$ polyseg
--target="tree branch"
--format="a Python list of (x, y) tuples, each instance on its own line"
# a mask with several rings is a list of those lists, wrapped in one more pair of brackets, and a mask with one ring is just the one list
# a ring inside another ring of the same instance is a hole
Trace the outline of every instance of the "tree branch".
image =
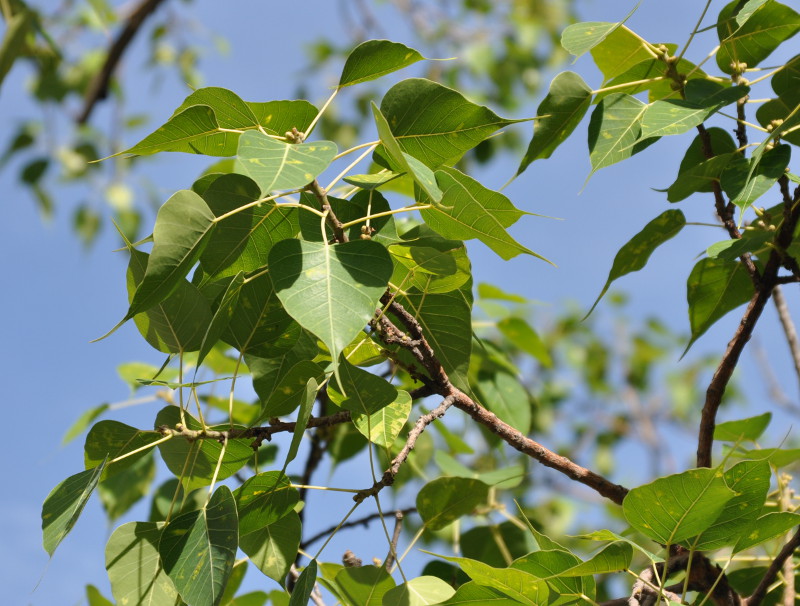
[(705, 402), (701, 415), (697, 454), (697, 467), (710, 467), (716, 415), (727, 385), (738, 362), (740, 355), (751, 336), (758, 320), (778, 281), (777, 273), (784, 261), (785, 250), (792, 241), (795, 228), (800, 217), (797, 201), (800, 196), (800, 187), (788, 204), (785, 200), (785, 215), (773, 242), (774, 246), (765, 266), (763, 273), (756, 287), (756, 291), (746, 309), (734, 336), (728, 345), (707, 389)]
[(360, 491), (354, 495), (353, 500), (357, 503), (361, 503), (369, 497), (377, 495), (384, 487), (392, 485), (396, 476), (412, 451), (418, 438), (433, 421), (443, 416), (447, 410), (454, 402), (454, 398), (446, 397), (436, 408), (419, 418), (409, 433), (405, 444), (398, 455), (394, 458), (380, 480), (375, 482), (372, 487)]
[(76, 119), (77, 124), (83, 125), (88, 121), (97, 103), (107, 97), (110, 81), (124, 53), (148, 16), (153, 13), (164, 0), (144, 0), (132, 11), (119, 34), (110, 47), (103, 65), (90, 84), (87, 90), (82, 110)]
[(771, 584), (773, 583), (784, 564), (793, 554), (795, 549), (800, 548), (800, 527), (789, 541), (787, 542), (775, 558), (770, 565), (752, 595), (744, 600), (745, 606), (760, 606)]
[(798, 338), (796, 329), (789, 312), (787, 304), (780, 286), (775, 286), (772, 292), (773, 301), (788, 344), (798, 380), (800, 380), (800, 342)]
[[(320, 539), (325, 538), (333, 532), (337, 530), (359, 526), (366, 526), (371, 522), (375, 520), (380, 519), (383, 514), (379, 512), (376, 512), (358, 519), (346, 522), (340, 525), (336, 524), (318, 533), (307, 539), (300, 544), (300, 549), (305, 550), (312, 544)], [(395, 515), (400, 514), (405, 515), (416, 512), (416, 507), (409, 507), (404, 509), (395, 511)]]

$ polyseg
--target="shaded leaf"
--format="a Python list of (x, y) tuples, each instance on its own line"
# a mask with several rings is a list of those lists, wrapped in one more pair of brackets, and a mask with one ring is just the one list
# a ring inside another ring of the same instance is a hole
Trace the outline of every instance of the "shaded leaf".
[(238, 524), (236, 506), (228, 486), (219, 486), (204, 509), (180, 514), (170, 521), (162, 531), (158, 549), (164, 569), (183, 599), (194, 606), (215, 606), (219, 603), (233, 568), (238, 542)]
[(347, 57), (338, 86), (340, 88), (376, 79), (384, 75), (401, 69), (424, 59), (418, 51), (400, 43), (384, 40), (368, 40), (357, 46)]
[(343, 362), (340, 366), (340, 390), (330, 389), (330, 397), (339, 407), (364, 415), (370, 415), (377, 412), (396, 400), (398, 396), (398, 390), (390, 383), (383, 378), (354, 366), (348, 362)]
[(299, 515), (292, 510), (289, 514), (270, 524), (261, 527), (240, 539), (240, 546), (254, 564), (263, 574), (279, 583), (283, 584), (297, 554), (302, 534), (302, 525)]
[(488, 495), (488, 486), (475, 479), (454, 477), (440, 477), (428, 483), (420, 489), (416, 501), (418, 513), (430, 530), (439, 530), (463, 516), (471, 513), (477, 505), (484, 503)]
[(560, 573), (560, 576), (570, 577), (603, 574), (625, 570), (629, 567), (633, 556), (633, 548), (626, 542), (613, 542), (605, 547), (599, 552), (586, 561)]
[(132, 465), (126, 468), (122, 472), (100, 482), (97, 489), (100, 498), (109, 520), (115, 520), (128, 511), (132, 506), (149, 493), (151, 484), (155, 477), (156, 467), (152, 451), (148, 451), (147, 456), (138, 460)]
[(537, 333), (526, 320), (512, 316), (501, 320), (497, 325), (501, 333), (516, 347), (535, 358), (546, 368), (551, 368), (554, 364), (546, 346)]
[(43, 538), (43, 547), (51, 557), (57, 547), (74, 526), (93, 491), (97, 485), (107, 462), (103, 460), (97, 467), (72, 475), (57, 485), (48, 495), (43, 504), (41, 513)]
[(515, 606), (522, 603), (505, 595), (498, 590), (482, 586), (473, 581), (471, 581), (459, 587), (451, 598), (446, 601), (441, 603), (444, 606), (484, 605), (495, 606)]
[(637, 234), (620, 249), (616, 255), (604, 287), (585, 317), (590, 315), (600, 300), (608, 290), (613, 281), (625, 275), (643, 269), (656, 248), (679, 233), (686, 223), (684, 214), (678, 210), (667, 210), (651, 221)]
[(621, 25), (620, 23), (600, 22), (582, 22), (580, 23), (572, 24), (565, 28), (561, 36), (561, 44), (564, 49), (571, 54), (580, 57), (602, 41), (612, 32)]
[(239, 272), (230, 281), (216, 310), (207, 328), (197, 355), (196, 372), (218, 341), (228, 326), (233, 316), (236, 309), (245, 278), (243, 272)]
[(340, 590), (345, 606), (383, 606), (383, 596), (390, 590), (395, 587), (395, 582), (384, 567), (371, 565), (355, 567), (345, 567), (336, 574), (335, 581)]
[(699, 468), (657, 479), (653, 482), (631, 490), (623, 501), (623, 512), (627, 521), (637, 530), (654, 540), (664, 544), (674, 544), (699, 534), (711, 526), (719, 515), (727, 502), (733, 498), (734, 494), (726, 485), (722, 472), (718, 469)]
[(285, 471), (288, 465), (296, 456), (315, 402), (319, 387), (317, 382), (313, 376), (307, 380), (303, 397), (302, 397), (291, 442), (284, 463), (282, 471)]
[(733, 203), (740, 207), (743, 212), (761, 196), (769, 191), (777, 181), (785, 172), (791, 157), (791, 147), (787, 145), (778, 145), (765, 152), (757, 162), (737, 156), (727, 165), (721, 176), (720, 183), (722, 188)]
[(558, 74), (552, 81), (547, 95), (538, 107), (537, 112), (538, 119), (534, 124), (533, 137), (515, 175), (521, 174), (534, 160), (549, 158), (558, 146), (569, 137), (580, 122), (591, 104), (592, 90), (577, 73), (566, 71)]
[(741, 263), (715, 259), (702, 259), (694, 267), (687, 281), (687, 299), (689, 307), (689, 316), (691, 331), (691, 338), (685, 351), (719, 319), (729, 312), (748, 301), (753, 293), (753, 284), (745, 268)]
[(713, 181), (718, 181), (723, 171), (735, 157), (735, 153), (726, 153), (711, 158), (688, 168), (679, 174), (678, 179), (667, 189), (667, 198), (669, 202), (678, 202), (697, 192), (712, 191)]
[(289, 606), (307, 606), (309, 598), (316, 582), (317, 570), (317, 560), (313, 558), (300, 574), (296, 582), (289, 602)]
[[(84, 447), (84, 460), (86, 469), (95, 468), (105, 460), (111, 461), (116, 458), (152, 444), (163, 437), (157, 431), (144, 431), (113, 420), (103, 420), (94, 425), (87, 435)], [(147, 455), (151, 450), (143, 450), (138, 453), (127, 457), (106, 467), (101, 477), (102, 482), (134, 464), (137, 460)]]
[(491, 372), (480, 371), (477, 378), (477, 385), (483, 405), (498, 416), (502, 420), (526, 435), (530, 430), (532, 419), (532, 408), (528, 392), (521, 384), (517, 377), (503, 371)]

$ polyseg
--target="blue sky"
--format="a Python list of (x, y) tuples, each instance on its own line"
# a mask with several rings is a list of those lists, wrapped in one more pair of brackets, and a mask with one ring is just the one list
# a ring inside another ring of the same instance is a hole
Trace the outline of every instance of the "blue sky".
[[(123, 255), (111, 252), (119, 243), (108, 228), (90, 252), (85, 251), (72, 233), (69, 211), (75, 202), (69, 189), (58, 198), (55, 220), (44, 224), (12, 168), (0, 172), (0, 240), (5, 259), (4, 290), (0, 310), (5, 319), (3, 360), (7, 430), (2, 449), (7, 484), (0, 502), (0, 567), (6, 599), (13, 604), (80, 604), (86, 583), (95, 583), (109, 596), (103, 563), (104, 544), (109, 533), (97, 499), (93, 499), (73, 532), (59, 548), (51, 564), (41, 546), (40, 505), (52, 486), (83, 468), (82, 438), (63, 448), (60, 444), (64, 431), (84, 409), (101, 403), (126, 400), (130, 393), (115, 371), (120, 363), (136, 360), (160, 365), (162, 356), (142, 342), (131, 323), (103, 342), (88, 343), (114, 325), (126, 310)], [(584, 124), (551, 160), (535, 163), (504, 192), (523, 210), (563, 218), (563, 222), (525, 216), (511, 231), (521, 243), (555, 261), (557, 269), (526, 256), (505, 263), (480, 244), (469, 245), (476, 281), (486, 280), (544, 303), (555, 311), (569, 299), (588, 309), (603, 284), (616, 250), (647, 222), (669, 207), (663, 194), (651, 190), (670, 184), (690, 135), (663, 141), (628, 162), (601, 170), (583, 187), (589, 168)], [(334, 1), (262, 2), (247, 0), (227, 4), (196, 0), (191, 6), (198, 21), (229, 40), (230, 54), (207, 53), (200, 66), (206, 84), (230, 88), (247, 100), (262, 101), (291, 97), (304, 62), (303, 47), (321, 35), (339, 35), (343, 27)], [(676, 330), (687, 330), (685, 279), (697, 255), (725, 233), (689, 226), (657, 252), (645, 271), (626, 278), (618, 285), (631, 294), (630, 315), (636, 320), (655, 314)], [(649, 40), (684, 43), (701, 7), (697, 0), (645, 1), (628, 25)], [(125, 67), (129, 109), (150, 111), (156, 123), (166, 118), (190, 91), (170, 75), (157, 90), (137, 84), (145, 75), (142, 40), (137, 41)], [(200, 158), (172, 154), (153, 162), (151, 176), (164, 200), (175, 190), (188, 186), (205, 164)], [(32, 114), (23, 91), (29, 74), (19, 66), (12, 71), (0, 92), (3, 140), (17, 119)], [(757, 334), (771, 351), (788, 394), (797, 396), (796, 383), (782, 360), (786, 348), (770, 307)], [(723, 349), (739, 318), (735, 312), (715, 326), (697, 345), (692, 355)], [(629, 2), (581, 1), (581, 15), (587, 20), (616, 20), (629, 11)], [(712, 204), (709, 198), (695, 196), (680, 205), (690, 221), (712, 221)], [(500, 187), (515, 170), (517, 159), (495, 163), (480, 176), (488, 187)], [(113, 418), (146, 428), (152, 421), (152, 408), (122, 410)], [(331, 73), (329, 82), (308, 82), (313, 101), (321, 103), (338, 74)], [(593, 86), (599, 86), (599, 77), (586, 57), (573, 66)], [(697, 50), (713, 47), (712, 32), (698, 38)], [(101, 109), (93, 120), (98, 125), (108, 124), (108, 108)], [(350, 499), (345, 495), (330, 505), (345, 512)], [(538, 99), (513, 117), (533, 116)], [(753, 395), (756, 409), (766, 389), (756, 385)], [(333, 545), (329, 557), (336, 562), (344, 548)], [(797, 293), (786, 289), (790, 307), (797, 305)], [(340, 477), (364, 471), (346, 467)], [(386, 88), (402, 76), (386, 78)], [(520, 126), (527, 140), (530, 126)], [(754, 363), (745, 353), (744, 364)]]

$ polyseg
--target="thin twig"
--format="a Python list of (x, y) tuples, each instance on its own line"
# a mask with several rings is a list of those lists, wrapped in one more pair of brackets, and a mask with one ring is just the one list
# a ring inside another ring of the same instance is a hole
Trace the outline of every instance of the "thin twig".
[(124, 53), (148, 16), (153, 13), (164, 0), (143, 0), (133, 11), (126, 21), (124, 26), (108, 51), (105, 62), (88, 87), (82, 110), (76, 120), (78, 124), (85, 124), (89, 119), (97, 102), (107, 97), (110, 82)]
[[(366, 526), (371, 522), (381, 518), (381, 512), (375, 512), (375, 513), (341, 524), (334, 525), (314, 535), (303, 541), (300, 545), (301, 550), (307, 549), (310, 545), (319, 540), (328, 536), (335, 530), (340, 530), (360, 526)], [(395, 515), (399, 513), (405, 515), (416, 512), (416, 507), (409, 507), (404, 509), (396, 511)]]
[(787, 542), (775, 558), (770, 565), (753, 593), (743, 601), (745, 606), (760, 606), (770, 586), (774, 582), (786, 561), (793, 556), (794, 550), (800, 547), (800, 527), (791, 539)]
[(781, 323), (790, 351), (798, 381), (800, 381), (800, 344), (795, 326), (788, 309), (788, 306), (780, 286), (775, 286), (772, 292), (773, 301)]
[(398, 510), (395, 514), (395, 525), (392, 538), (390, 542), (389, 550), (384, 565), (387, 572), (391, 572), (392, 567), (394, 564), (397, 554), (396, 550), (402, 529), (402, 524), (404, 517), (404, 513)]

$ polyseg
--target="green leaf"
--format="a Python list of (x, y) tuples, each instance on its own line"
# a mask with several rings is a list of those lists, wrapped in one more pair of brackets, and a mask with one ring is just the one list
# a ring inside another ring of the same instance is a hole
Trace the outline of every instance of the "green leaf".
[(93, 585), (86, 585), (86, 595), (88, 606), (114, 606), (113, 603), (103, 596), (101, 592)]
[[(314, 378), (319, 385), (325, 380), (325, 372), (321, 366), (308, 360), (301, 360), (283, 372), (281, 368), (277, 372), (279, 380), (262, 406), (261, 412), (257, 419), (257, 423), (267, 419), (292, 413), (296, 409), (305, 401), (307, 383), (310, 377)], [(260, 390), (265, 380), (259, 377), (258, 382), (253, 384)]]
[(239, 134), (222, 132), (214, 110), (206, 105), (194, 105), (174, 115), (158, 129), (131, 147), (117, 154), (148, 155), (166, 151), (193, 153), (214, 156), (235, 156)]
[(800, 525), (800, 515), (795, 513), (783, 512), (768, 513), (754, 521), (742, 531), (741, 537), (737, 542), (733, 549), (733, 554), (739, 553), (745, 550), (758, 545), (766, 541), (777, 537), (797, 526)]
[(544, 258), (518, 243), (505, 231), (526, 213), (517, 209), (506, 196), (485, 187), (475, 180), (454, 168), (448, 167), (436, 171), (435, 175), (443, 194), (440, 202), (434, 202), (431, 208), (419, 212), (429, 226), (444, 237), (458, 240), (479, 239), (506, 261), (523, 252), (544, 260)]
[(41, 516), (42, 520), (43, 547), (51, 557), (57, 547), (74, 526), (105, 469), (106, 462), (104, 459), (97, 467), (72, 475), (57, 485), (48, 495), (43, 503)]
[(129, 522), (118, 527), (110, 537), (105, 550), (105, 565), (111, 585), (112, 594), (118, 604), (174, 604), (179, 595), (173, 583), (162, 567), (158, 551), (158, 546), (164, 522)]
[(532, 405), (527, 391), (521, 384), (517, 377), (502, 371), (492, 372), (480, 371), (477, 378), (477, 387), (481, 395), (481, 401), (489, 410), (496, 414), (499, 418), (526, 435), (530, 430), (532, 419)]
[(316, 141), (299, 144), (290, 144), (269, 137), (257, 131), (246, 131), (239, 140), (235, 171), (248, 176), (254, 180), (265, 194), (274, 190), (288, 190), (301, 188), (313, 181), (329, 166), (338, 150), (335, 144), (329, 141)]
[(283, 137), (294, 128), (301, 132), (305, 132), (318, 114), (318, 109), (306, 100), (278, 100), (266, 102), (245, 102), (255, 116), (260, 126), (265, 129), (267, 133)]
[(624, 25), (620, 23), (608, 33), (597, 43), (590, 50), (595, 63), (602, 73), (606, 82), (625, 72), (634, 66), (654, 57), (647, 42)]
[(422, 190), (435, 202), (441, 201), (442, 193), (437, 184), (433, 171), (427, 166), (409, 154), (405, 153), (393, 134), (388, 122), (376, 104), (373, 101), (371, 105), (379, 136), (384, 149), (396, 166), (397, 170), (402, 173), (407, 173)]
[(660, 561), (660, 558), (637, 543), (628, 538), (606, 529), (602, 529), (589, 533), (575, 536), (577, 538), (595, 541), (620, 541), (628, 543), (634, 550), (638, 551), (646, 557), (653, 563)]
[(486, 299), (490, 299), (523, 304), (528, 303), (528, 300), (524, 297), (512, 293), (508, 293), (493, 284), (481, 283), (478, 286), (478, 294), (480, 298)]
[(395, 582), (384, 567), (371, 565), (355, 567), (345, 567), (336, 574), (335, 581), (340, 590), (345, 606), (383, 606), (383, 596), (390, 590), (395, 587)]
[(471, 266), (464, 244), (459, 241), (426, 238), (422, 240), (390, 246), (389, 250), (395, 262), (395, 267), (391, 282), (403, 290), (413, 287), (424, 293), (447, 293), (462, 287), (471, 277)]
[(33, 21), (31, 12), (24, 8), (17, 12), (7, 20), (5, 32), (0, 47), (0, 86), (2, 86), (4, 79), (12, 67), (15, 61), (23, 51), (25, 46), (25, 39), (30, 30)]
[(450, 585), (441, 579), (431, 576), (421, 576), (409, 580), (402, 584), (387, 591), (383, 596), (382, 606), (425, 606), (437, 604), (452, 597), (455, 591)]
[(723, 171), (737, 154), (731, 153), (725, 153), (711, 158), (688, 168), (679, 174), (678, 179), (667, 189), (667, 198), (669, 202), (678, 202), (697, 192), (711, 191), (713, 182), (718, 181)]
[(476, 479), (453, 477), (440, 477), (428, 483), (420, 489), (416, 501), (418, 512), (428, 529), (433, 530), (441, 529), (463, 516), (472, 513), (475, 507), (485, 502), (488, 496), (489, 487)]
[(197, 261), (215, 225), (215, 217), (203, 199), (191, 190), (181, 190), (169, 198), (158, 212), (153, 233), (153, 249), (149, 257), (144, 275), (137, 287), (125, 319), (129, 319), (139, 313), (147, 310), (160, 303), (177, 289), (191, 268)]
[(451, 380), (462, 389), (467, 388), (467, 375), (472, 347), (472, 324), (471, 320), (472, 294), (472, 284), (471, 280), (459, 289), (444, 293), (416, 293), (412, 291), (397, 296), (397, 300), (418, 320), (426, 337)]
[(377, 242), (366, 240), (352, 241), (335, 245), (295, 240), (285, 240), (274, 246), (268, 259), (276, 291), (285, 309), (298, 323), (321, 339), (331, 353), (335, 371), (338, 377), (338, 359), (340, 354), (369, 322), (387, 285), (392, 272), (392, 261), (386, 249)]
[(215, 312), (207, 328), (198, 352), (196, 365), (195, 376), (206, 357), (214, 347), (230, 323), (236, 309), (245, 279), (244, 272), (240, 271), (231, 279)]
[(248, 566), (248, 559), (242, 559), (235, 562), (235, 563), (222, 596), (221, 595), (220, 603), (226, 606), (233, 600), (234, 596), (241, 586), (245, 574), (246, 574)]
[(618, 23), (601, 22), (582, 22), (569, 25), (562, 33), (561, 38), (561, 46), (568, 52), (576, 57), (580, 57), (601, 42), (611, 33), (622, 24)]
[(757, 518), (763, 507), (769, 490), (771, 475), (770, 465), (765, 461), (742, 461), (725, 472), (725, 481), (728, 488), (735, 492), (735, 496), (727, 502), (723, 510), (710, 527), (688, 545), (693, 549), (705, 551), (715, 549), (735, 543), (749, 525)]
[[(632, 95), (647, 91), (650, 102), (667, 98), (675, 98), (676, 93), (670, 85), (674, 82), (669, 78), (665, 78), (666, 66), (662, 59), (651, 57), (634, 65), (622, 73), (610, 79), (601, 91), (596, 94), (593, 102), (597, 103), (607, 96), (616, 92), (620, 92)], [(689, 80), (700, 79), (708, 79), (708, 75), (695, 64), (685, 59), (681, 59), (673, 66), (677, 73), (684, 74)], [(678, 45), (667, 44), (668, 51), (673, 55)]]
[(259, 356), (270, 357), (287, 351), (293, 347), (299, 337), (299, 328), (282, 306), (273, 284), (273, 279), (270, 273), (264, 273), (243, 285), (228, 325), (222, 335), (223, 341), (234, 347), (240, 352)]
[(737, 156), (727, 165), (721, 176), (720, 183), (722, 188), (733, 203), (740, 207), (743, 212), (756, 200), (771, 189), (780, 176), (784, 175), (791, 157), (791, 147), (787, 145), (778, 145), (763, 154), (758, 160), (748, 159)]
[(735, 261), (744, 254), (749, 252), (759, 254), (767, 251), (769, 241), (770, 243), (775, 235), (772, 232), (764, 230), (747, 230), (742, 233), (742, 238), (721, 241), (709, 246), (706, 253), (709, 257), (729, 261)]
[(296, 456), (312, 411), (313, 406), (316, 400), (317, 392), (319, 388), (318, 384), (314, 377), (307, 379), (304, 395), (301, 401), (291, 442), (284, 463), (282, 471), (285, 471), (288, 465)]
[(231, 91), (220, 87), (206, 87), (193, 91), (174, 112), (173, 117), (192, 106), (207, 106), (211, 108), (220, 127), (231, 129), (244, 129), (253, 128), (258, 125), (258, 120), (248, 104)]
[(654, 143), (656, 139), (641, 139), (641, 119), (648, 106), (633, 96), (620, 93), (615, 93), (604, 98), (596, 107), (592, 114), (589, 126), (589, 145), (592, 174), (598, 170), (624, 160)]
[(592, 90), (577, 73), (566, 71), (558, 74), (552, 81), (547, 95), (537, 109), (537, 119), (534, 124), (533, 137), (515, 175), (519, 175), (535, 160), (549, 158), (560, 144), (569, 137), (580, 122), (591, 104)]
[(581, 565), (581, 559), (564, 549), (548, 549), (554, 545), (539, 546), (543, 548), (515, 559), (510, 568), (521, 570), (539, 579), (547, 580), (552, 589), (563, 596), (587, 594), (590, 581), (584, 583), (584, 578), (576, 577), (562, 577), (562, 573)]
[[(200, 264), (205, 274), (204, 281), (213, 281), (242, 272), (251, 272), (266, 266), (269, 252), (274, 244), (281, 240), (294, 237), (299, 231), (297, 209), (277, 206), (274, 201), (268, 201), (238, 212), (223, 219), (217, 225), (200, 257)], [(219, 218), (261, 197), (259, 186), (247, 176), (237, 174), (221, 175), (201, 195), (215, 216)]]
[(330, 398), (340, 407), (362, 415), (371, 415), (379, 411), (393, 402), (398, 398), (398, 390), (391, 383), (376, 375), (352, 365), (348, 362), (344, 362), (339, 366), (340, 374), (340, 390), (331, 389)]
[(686, 83), (686, 100), (676, 99), (658, 100), (648, 105), (641, 119), (641, 139), (681, 134), (700, 124), (723, 107), (735, 102), (746, 95), (750, 90), (748, 86), (725, 87), (714, 82), (695, 78)]
[(365, 174), (349, 175), (343, 178), (343, 181), (361, 188), (365, 190), (374, 190), (391, 181), (401, 176), (400, 173), (388, 171), (371, 174)]
[(75, 422), (67, 431), (62, 439), (62, 446), (67, 444), (73, 440), (79, 435), (99, 416), (109, 409), (109, 404), (105, 403), (89, 409), (83, 412)]
[(302, 524), (299, 516), (296, 512), (292, 511), (287, 515), (272, 523), (261, 527), (245, 536), (240, 537), (240, 546), (254, 564), (263, 574), (279, 583), (283, 584), (297, 554), (302, 534)]
[(574, 577), (598, 574), (606, 574), (627, 569), (630, 565), (633, 555), (633, 548), (626, 542), (612, 542), (599, 552), (586, 561), (560, 573), (559, 576), (570, 577)]
[(474, 104), (456, 91), (429, 80), (413, 78), (402, 81), (388, 90), (381, 102), (380, 111), (387, 120), (393, 134), (402, 150), (431, 168), (436, 168), (458, 158), (465, 152), (474, 147), (498, 129), (523, 120), (511, 120), (499, 117), (487, 107)]
[(442, 606), (465, 606), (469, 605), (476, 606), (484, 605), (493, 606), (516, 606), (522, 603), (509, 597), (497, 590), (479, 585), (475, 581), (471, 581), (459, 587), (451, 598), (446, 601), (441, 603)]
[(437, 556), (449, 561), (458, 564), (465, 573), (476, 583), (482, 586), (493, 588), (525, 605), (534, 606), (539, 606), (548, 602), (549, 591), (547, 582), (522, 570), (514, 568), (498, 568), (492, 567), (480, 561), (466, 558), (447, 556)]
[(623, 502), (623, 513), (626, 519), (634, 528), (657, 542), (664, 544), (674, 544), (698, 535), (712, 525), (734, 493), (727, 487), (721, 470), (717, 469), (699, 468), (657, 479), (653, 482), (631, 490)]
[(794, 36), (800, 28), (800, 15), (791, 8), (773, 0), (769, 0), (753, 11), (739, 27), (734, 15), (740, 2), (732, 2), (723, 8), (717, 22), (717, 30), (721, 45), (716, 54), (717, 66), (728, 75), (734, 73), (733, 63), (744, 63), (749, 68), (754, 68), (771, 54), (781, 43)]
[(586, 315), (588, 317), (608, 290), (612, 282), (621, 277), (645, 267), (650, 257), (656, 248), (679, 233), (686, 223), (684, 214), (678, 210), (667, 210), (651, 221), (638, 233), (621, 248), (616, 255), (606, 282), (601, 292)]
[(264, 574), (281, 583), (294, 560), (300, 540), (301, 530), (300, 520), (294, 509), (299, 500), (299, 493), (284, 474), (274, 471), (259, 474), (248, 479), (235, 493), (239, 515), (239, 532), (241, 548)]
[[(103, 420), (94, 425), (87, 435), (84, 447), (85, 469), (95, 468), (105, 460), (111, 461), (120, 456), (151, 445), (162, 437), (157, 431), (143, 431), (114, 420)], [(134, 464), (137, 460), (147, 455), (151, 451), (146, 449), (129, 456), (105, 468), (100, 481), (104, 481)]]
[(552, 368), (553, 362), (546, 346), (537, 333), (530, 325), (527, 321), (521, 318), (512, 316), (505, 318), (498, 322), (497, 326), (501, 333), (516, 347), (522, 351), (530, 355), (541, 363), (545, 368)]
[(183, 599), (194, 606), (216, 606), (219, 602), (232, 571), (238, 544), (238, 524), (236, 506), (228, 486), (219, 486), (204, 509), (178, 515), (163, 529), (158, 546), (158, 550), (164, 568)]
[(368, 40), (357, 46), (347, 57), (338, 86), (340, 88), (376, 79), (384, 75), (402, 69), (425, 58), (417, 51), (400, 43), (384, 40)]
[(389, 447), (394, 441), (402, 430), (409, 417), (412, 407), (412, 400), (407, 391), (397, 390), (397, 394), (393, 402), (370, 414), (365, 414), (357, 412), (353, 413), (352, 420), (358, 431), (373, 443), (379, 446)]
[(687, 283), (687, 296), (691, 333), (691, 337), (685, 351), (719, 319), (729, 312), (750, 300), (753, 293), (753, 284), (743, 265), (737, 262), (726, 261), (721, 259), (703, 259), (694, 266)]
[[(159, 444), (159, 451), (169, 470), (176, 476), (181, 478), (184, 490), (188, 492), (196, 488), (210, 484), (223, 447), (218, 441), (211, 439), (200, 439), (191, 442), (182, 438), (174, 438)], [(232, 439), (227, 442), (226, 450), (219, 469), (217, 479), (222, 480), (232, 475), (246, 464), (251, 459), (253, 454), (249, 439)], [(155, 421), (156, 428), (163, 425), (173, 428), (181, 422), (188, 430), (201, 430), (204, 426), (187, 412), (181, 414), (178, 406), (169, 405), (163, 408), (158, 414)], [(225, 424), (220, 426), (211, 426), (212, 430), (229, 430), (231, 425)]]
[(316, 559), (312, 559), (299, 575), (289, 601), (289, 606), (307, 606), (311, 594), (314, 588), (316, 582), (317, 572), (317, 563)]
[(794, 463), (800, 460), (800, 449), (796, 448), (792, 449), (770, 448), (754, 449), (741, 452), (741, 456), (753, 460), (767, 460), (775, 467), (780, 468)]
[(98, 493), (109, 520), (114, 520), (129, 511), (132, 506), (149, 493), (151, 485), (155, 477), (156, 467), (152, 451), (148, 451), (148, 456), (139, 459), (133, 464), (114, 476), (102, 481), (98, 486)]
[(725, 422), (717, 424), (714, 431), (714, 439), (720, 441), (739, 442), (744, 440), (755, 441), (760, 437), (770, 423), (772, 415), (769, 411), (760, 415), (754, 416), (739, 420)]

